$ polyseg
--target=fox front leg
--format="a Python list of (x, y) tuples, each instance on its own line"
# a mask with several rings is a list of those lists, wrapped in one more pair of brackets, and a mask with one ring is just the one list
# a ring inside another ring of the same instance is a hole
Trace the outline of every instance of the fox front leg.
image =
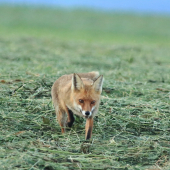
[(58, 122), (61, 128), (61, 132), (64, 133), (65, 133), (65, 130), (67, 118), (67, 114), (63, 111), (58, 111), (57, 116)]
[(88, 118), (86, 121), (85, 132), (86, 130), (85, 136), (86, 141), (87, 140), (91, 138), (92, 134), (93, 126), (93, 118), (91, 117), (92, 118)]

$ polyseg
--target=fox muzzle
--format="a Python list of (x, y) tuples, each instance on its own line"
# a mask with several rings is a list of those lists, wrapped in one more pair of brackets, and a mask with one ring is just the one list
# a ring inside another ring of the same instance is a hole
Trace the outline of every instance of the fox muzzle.
[(90, 117), (92, 114), (92, 112), (88, 111), (84, 111), (83, 109), (82, 113), (86, 118)]
[(89, 116), (90, 114), (89, 110), (88, 112), (87, 110), (85, 113), (86, 116)]

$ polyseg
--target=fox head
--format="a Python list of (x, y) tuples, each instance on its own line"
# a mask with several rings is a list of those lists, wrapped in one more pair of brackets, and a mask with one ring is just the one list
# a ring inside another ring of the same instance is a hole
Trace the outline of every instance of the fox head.
[(82, 113), (83, 116), (87, 118), (92, 116), (92, 115), (98, 108), (100, 100), (100, 95), (102, 91), (103, 77), (102, 75), (100, 76), (94, 81), (90, 79), (86, 78), (82, 78), (77, 74), (74, 73), (72, 79), (72, 88), (71, 86), (73, 101), (74, 99), (74, 108), (81, 113)]

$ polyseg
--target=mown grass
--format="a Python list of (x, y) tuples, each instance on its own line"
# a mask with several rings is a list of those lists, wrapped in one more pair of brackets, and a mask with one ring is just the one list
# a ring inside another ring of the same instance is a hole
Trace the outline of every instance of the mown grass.
[[(166, 17), (145, 16), (141, 16), (106, 13), (88, 12), (76, 10), (71, 11), (39, 8), (13, 7), (2, 6), (0, 10), (0, 92), (0, 169), (42, 169), (46, 170), (59, 169), (109, 169), (122, 170), (133, 169), (137, 170), (156, 169), (154, 170), (163, 169), (168, 170), (170, 165), (170, 89), (170, 50), (169, 46), (170, 38), (170, 18)], [(54, 109), (52, 105), (50, 92), (53, 82), (60, 76), (67, 73), (80, 72), (85, 72), (96, 70), (103, 74), (105, 79), (99, 113), (94, 122), (93, 139), (89, 142), (84, 141), (84, 128), (85, 120), (76, 116), (76, 121), (72, 129), (67, 131), (66, 135), (61, 135), (60, 128), (56, 120)]]

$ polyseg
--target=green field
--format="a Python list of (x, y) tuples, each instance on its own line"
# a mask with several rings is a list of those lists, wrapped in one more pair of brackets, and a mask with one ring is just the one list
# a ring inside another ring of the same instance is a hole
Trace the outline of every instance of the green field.
[[(40, 169), (45, 170), (71, 169), (88, 170), (98, 169), (131, 170), (169, 170), (170, 164), (170, 17), (166, 16), (138, 15), (127, 13), (126, 14), (85, 10), (72, 10), (48, 8), (18, 7), (0, 6), (0, 169), (36, 170)], [(94, 126), (92, 139), (88, 142), (84, 140), (85, 126), (85, 119), (77, 117), (72, 129), (68, 130), (66, 134), (61, 135), (60, 128), (56, 120), (55, 112), (51, 100), (51, 87), (54, 81), (60, 76), (64, 74), (76, 72), (88, 72), (91, 71), (98, 71), (103, 74), (105, 79), (104, 83), (101, 103), (98, 115), (94, 120)]]

